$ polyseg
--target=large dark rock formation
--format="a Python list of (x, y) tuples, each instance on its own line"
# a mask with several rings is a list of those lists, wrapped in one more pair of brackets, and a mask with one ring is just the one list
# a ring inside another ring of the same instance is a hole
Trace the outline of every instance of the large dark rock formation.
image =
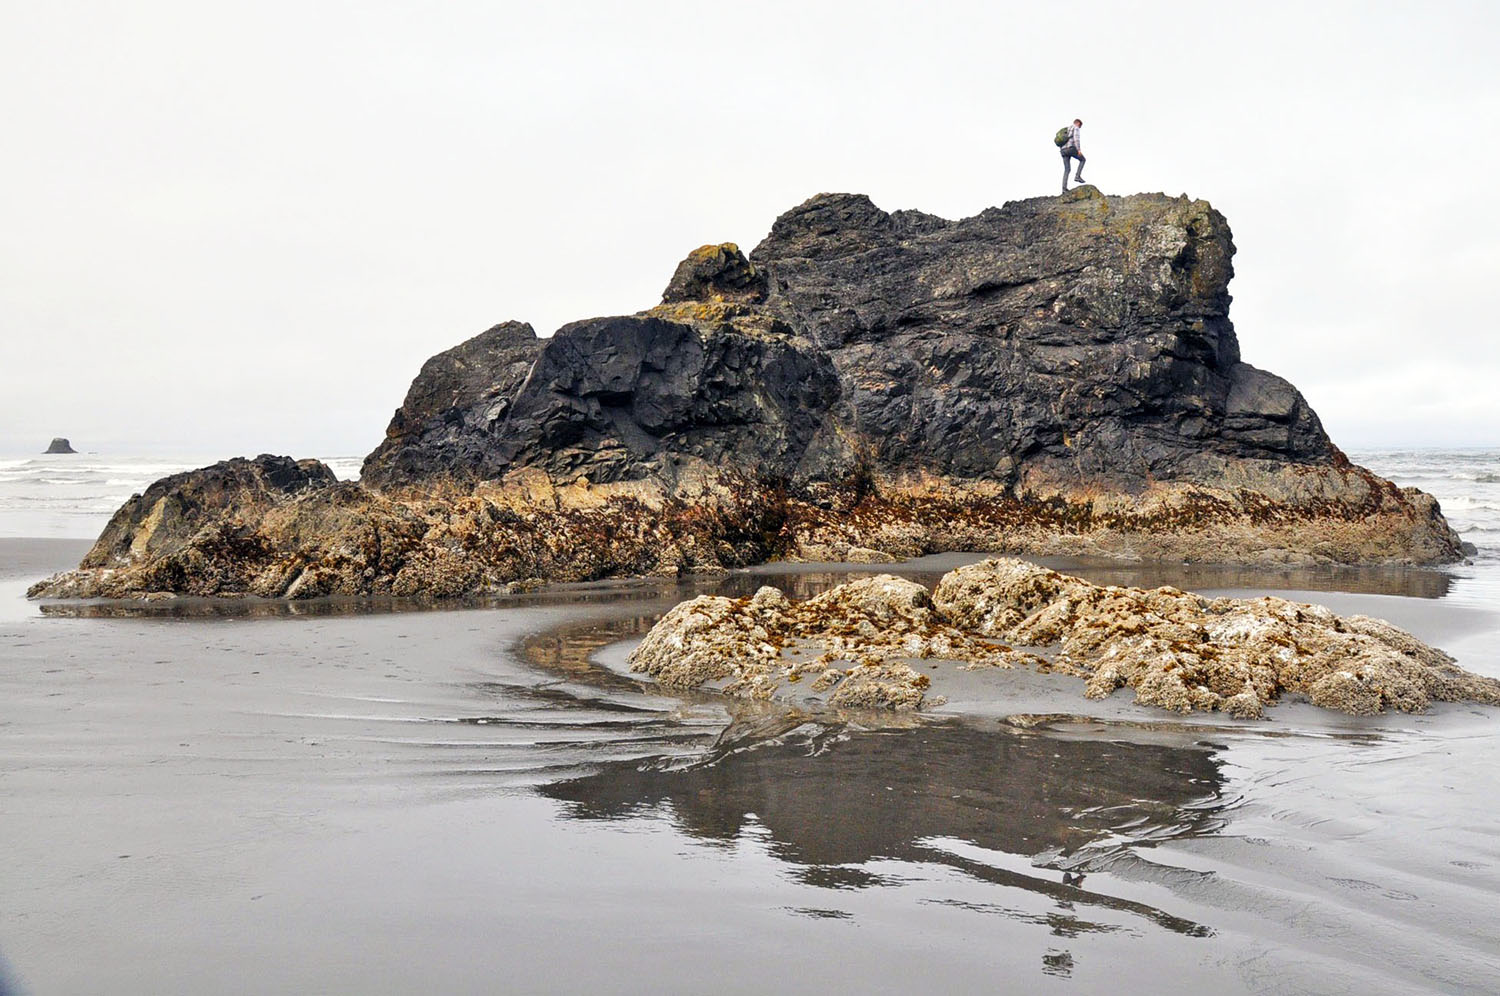
[(910, 211), (887, 215), (862, 196), (818, 197), (780, 218), (754, 258), (773, 272), (772, 305), (833, 357), (845, 386), (840, 412), (877, 468), (1012, 481), (1026, 471), (1070, 481), (1085, 479), (1137, 490), (1146, 481), (1198, 476), (1225, 457), (1300, 463), (1329, 462), (1335, 453), (1311, 409), (1287, 382), (1242, 363), (1229, 315), (1232, 244), (1228, 224), (1206, 202), (1154, 197), (1106, 198), (1084, 187), (1065, 198), (1021, 202), (955, 223)]
[(69, 440), (63, 437), (54, 437), (43, 454), (74, 454), (77, 452), (72, 447)]
[(190, 520), (145, 545), (108, 532), (80, 571), (38, 588), (40, 594), (130, 593), (161, 583), (155, 559), (178, 564), (170, 590), (275, 594), (378, 591), (456, 593), (535, 576), (562, 579), (728, 566), (773, 556), (878, 559), (955, 548), (1197, 559), (1432, 562), (1457, 558), (1461, 546), (1429, 496), (1396, 487), (1347, 462), (1293, 386), (1242, 361), (1229, 313), (1233, 245), (1226, 220), (1205, 202), (1151, 195), (1106, 198), (1088, 186), (1064, 196), (1012, 203), (957, 222), (915, 212), (885, 213), (861, 195), (820, 195), (782, 216), (748, 259), (731, 243), (697, 249), (676, 268), (660, 305), (640, 314), (578, 321), (541, 341), (527, 324), (503, 324), (427, 361), (356, 486), (304, 487), (267, 505), (226, 495), (213, 528), (232, 527), (257, 553), (206, 552)]
[(659, 307), (645, 314), (577, 322), (543, 343), (519, 331), (506, 340), (514, 354), (465, 382), (446, 374), (496, 330), (431, 360), (411, 390), (426, 399), (438, 380), (456, 385), (437, 406), (421, 408), (423, 432), (411, 433), (413, 398), (395, 415), (387, 442), (366, 462), (364, 481), (385, 488), (439, 475), (491, 480), (520, 465), (586, 475), (596, 483), (669, 474), (673, 456), (698, 458), (765, 481), (838, 484), (857, 472), (898, 479), (923, 474), (1014, 483), (1024, 474), (1138, 490), (1148, 480), (1199, 479), (1218, 472), (1226, 458), (1328, 464), (1337, 454), (1302, 396), (1283, 380), (1243, 363), (1228, 312), (1233, 246), (1225, 219), (1205, 203), (1155, 197), (1105, 198), (1084, 187), (1068, 198), (1021, 202), (955, 223), (910, 211), (887, 215), (861, 195), (820, 196), (781, 217), (749, 261), (732, 245), (703, 247), (679, 265)]

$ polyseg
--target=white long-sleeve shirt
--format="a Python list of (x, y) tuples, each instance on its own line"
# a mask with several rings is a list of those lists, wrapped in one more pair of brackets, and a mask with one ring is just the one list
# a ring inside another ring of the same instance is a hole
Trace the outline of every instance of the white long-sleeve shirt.
[(1081, 139), (1080, 137), (1081, 127), (1071, 124), (1067, 126), (1068, 130), (1068, 139), (1064, 146), (1065, 149), (1072, 149), (1073, 151), (1081, 153)]

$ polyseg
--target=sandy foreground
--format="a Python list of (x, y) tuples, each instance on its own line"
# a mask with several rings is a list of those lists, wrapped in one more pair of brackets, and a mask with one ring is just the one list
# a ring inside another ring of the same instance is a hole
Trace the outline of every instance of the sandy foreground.
[[(99, 617), (45, 614), (19, 597), (26, 583), (77, 558), (85, 543), (0, 540), (0, 890), (8, 906), (0, 946), (12, 982), (39, 992), (353, 991), (728, 990), (856, 986), (874, 991), (993, 986), (996, 977), (1150, 991), (1166, 958), (1180, 984), (1255, 991), (1266, 980), (1337, 980), (1372, 991), (1500, 983), (1500, 950), (1483, 924), (1500, 894), (1500, 854), (1488, 825), (1497, 719), (1489, 710), (1447, 705), (1424, 715), (1357, 719), (1288, 703), (1260, 722), (1177, 717), (1131, 705), (1128, 693), (1089, 703), (1074, 678), (936, 667), (933, 691), (949, 698), (937, 718), (883, 731), (877, 718), (738, 711), (713, 696), (670, 697), (615, 669), (643, 630), (684, 592), (647, 585), (605, 585), (482, 608), (354, 614), (310, 605), (274, 615)], [(1392, 620), (1483, 674), (1500, 674), (1500, 615), (1434, 597), (1306, 591), (1307, 599)], [(846, 576), (828, 565), (776, 565), (724, 583), (749, 589), (771, 581), (802, 592)], [(1437, 581), (1388, 575), (1335, 579), (1338, 584), (1428, 592)], [(902, 568), (920, 578), (943, 573), (962, 558), (939, 557)], [(1062, 712), (1081, 717), (1032, 729), (1003, 718)], [(1307, 920), (1345, 936), (1334, 946), (1303, 930)]]

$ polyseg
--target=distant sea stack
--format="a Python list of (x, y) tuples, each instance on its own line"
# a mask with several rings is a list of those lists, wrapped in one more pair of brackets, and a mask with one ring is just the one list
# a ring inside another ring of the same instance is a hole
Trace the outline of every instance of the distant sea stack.
[(76, 452), (72, 447), (69, 440), (63, 437), (54, 437), (51, 441), (48, 447), (44, 452), (46, 454), (75, 454)]
[(1244, 362), (1229, 314), (1233, 245), (1226, 220), (1205, 201), (1151, 194), (1108, 198), (1087, 186), (1063, 196), (1014, 202), (956, 222), (913, 211), (886, 213), (861, 194), (822, 194), (784, 214), (748, 257), (729, 242), (696, 249), (676, 268), (659, 305), (637, 314), (575, 321), (543, 341), (524, 323), (501, 324), (426, 361), (357, 483), (337, 482), (322, 464), (276, 456), (234, 461), (164, 479), (122, 506), (78, 569), (33, 587), (33, 596), (127, 596), (158, 592), (300, 598), (328, 594), (462, 595), (518, 584), (722, 569), (772, 559), (883, 561), (948, 550), (1236, 562), (1434, 563), (1459, 559), (1462, 545), (1430, 495), (1397, 487), (1348, 461), (1292, 384)]

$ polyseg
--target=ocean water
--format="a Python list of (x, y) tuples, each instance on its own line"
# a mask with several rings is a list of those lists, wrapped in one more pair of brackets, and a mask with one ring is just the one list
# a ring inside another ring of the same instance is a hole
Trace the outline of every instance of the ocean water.
[(1403, 486), (1414, 486), (1437, 497), (1447, 518), (1456, 530), (1479, 550), (1477, 559), (1488, 561), (1500, 559), (1500, 449), (1489, 448), (1358, 450), (1348, 453), (1352, 460)]
[[(135, 454), (83, 453), (68, 455), (14, 456), (0, 459), (0, 537), (95, 539), (119, 505), (162, 477), (211, 464), (222, 458), (165, 457)], [(362, 458), (343, 456), (323, 459), (341, 480), (358, 479)]]

